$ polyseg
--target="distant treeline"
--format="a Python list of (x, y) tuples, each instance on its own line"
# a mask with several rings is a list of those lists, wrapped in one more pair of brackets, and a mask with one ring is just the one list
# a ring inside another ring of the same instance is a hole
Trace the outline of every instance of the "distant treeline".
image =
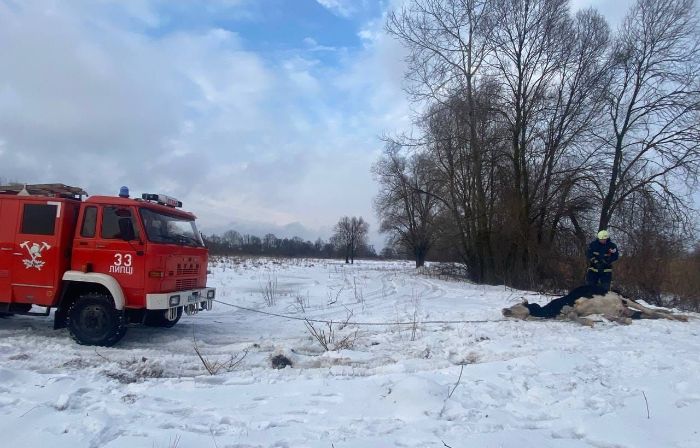
[[(290, 257), (344, 258), (345, 254), (344, 248), (338, 246), (330, 241), (319, 238), (313, 242), (299, 237), (285, 238), (279, 238), (270, 233), (262, 237), (248, 234), (241, 234), (234, 230), (229, 230), (221, 235), (213, 234), (204, 236), (205, 242), (211, 254), (216, 255), (260, 255)], [(358, 249), (358, 257), (363, 258), (377, 258), (378, 256), (373, 246), (363, 244)], [(387, 255), (394, 255), (390, 250)]]

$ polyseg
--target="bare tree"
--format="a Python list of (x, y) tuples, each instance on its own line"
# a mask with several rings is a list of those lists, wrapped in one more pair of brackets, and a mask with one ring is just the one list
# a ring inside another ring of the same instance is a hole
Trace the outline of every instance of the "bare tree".
[(336, 247), (344, 253), (346, 263), (353, 263), (359, 248), (367, 245), (367, 236), (369, 229), (369, 224), (365, 222), (362, 217), (346, 217), (341, 218), (335, 226), (332, 240)]
[(380, 191), (375, 201), (375, 208), (380, 219), (380, 232), (390, 233), (390, 241), (413, 254), (417, 267), (423, 266), (427, 255), (439, 235), (438, 216), (440, 212), (439, 203), (435, 194), (439, 188), (439, 181), (432, 169), (432, 164), (426, 154), (417, 153), (408, 158), (399, 153), (400, 148), (394, 145), (390, 145), (383, 156), (372, 169), (380, 185)]
[(390, 14), (387, 23), (387, 31), (401, 41), (410, 51), (406, 77), (409, 82), (408, 93), (414, 101), (427, 102), (430, 106), (422, 122), (426, 138), (422, 145), (434, 154), (435, 163), (442, 177), (444, 186), (440, 200), (448, 209), (453, 217), (453, 225), (464, 260), (473, 267), (476, 278), (480, 280), (490, 279), (490, 242), (488, 189), (492, 179), (493, 166), (488, 166), (487, 160), (491, 158), (485, 137), (490, 126), (485, 118), (488, 113), (486, 104), (479, 97), (479, 91), (488, 89), (489, 81), (484, 75), (484, 63), (491, 54), (489, 43), (495, 24), (494, 7), (496, 0), (414, 0), (397, 12)]
[[(456, 94), (446, 107), (437, 104), (428, 110), (424, 124), (426, 133), (429, 137), (427, 153), (435, 166), (434, 171), (441, 183), (439, 191), (435, 193), (443, 206), (449, 211), (451, 222), (444, 232), (451, 235), (455, 246), (460, 248), (461, 258), (468, 267), (474, 281), (494, 281), (493, 227), (495, 210), (498, 206), (497, 178), (504, 173), (499, 168), (499, 159), (503, 152), (504, 130), (500, 122), (494, 119), (494, 83), (483, 83), (474, 92), (472, 106)], [(464, 122), (473, 119), (476, 130), (475, 138), (468, 130), (470, 126)], [(470, 107), (477, 109), (474, 113), (467, 112)]]
[(510, 179), (503, 194), (512, 214), (512, 232), (507, 238), (510, 242), (507, 271), (525, 273), (529, 271), (533, 255), (533, 224), (535, 216), (536, 176), (543, 164), (542, 147), (537, 141), (541, 123), (547, 110), (547, 96), (551, 85), (556, 82), (565, 59), (567, 39), (571, 39), (567, 0), (499, 0), (496, 4), (498, 20), (498, 26), (492, 40), (495, 56), (492, 66), (496, 77), (502, 86), (501, 112), (507, 123), (510, 145), (507, 155), (510, 163)]
[(606, 59), (610, 38), (609, 28), (604, 18), (594, 9), (581, 10), (564, 25), (566, 39), (562, 43), (558, 66), (547, 87), (542, 109), (537, 117), (535, 137), (532, 147), (528, 149), (531, 171), (531, 222), (534, 227), (535, 263), (538, 276), (546, 276), (551, 267), (552, 254), (557, 251), (556, 242), (560, 233), (567, 233), (581, 246), (585, 245), (587, 234), (579, 224), (580, 220), (588, 220), (596, 206), (586, 187), (589, 183), (590, 176), (591, 158), (596, 148), (592, 143), (594, 131), (604, 126), (604, 97), (608, 81)]
[(693, 0), (638, 0), (627, 16), (616, 37), (611, 57), (611, 80), (606, 110), (611, 124), (609, 133), (599, 135), (605, 147), (598, 155), (599, 177), (595, 185), (602, 204), (598, 228), (607, 228), (624, 202), (652, 196), (680, 221), (687, 220), (686, 202), (680, 187), (696, 185), (700, 166), (700, 47), (697, 11)]
[(479, 79), (479, 75), (483, 68), (483, 64), (489, 53), (488, 43), (493, 29), (495, 17), (492, 13), (496, 0), (412, 0), (399, 10), (389, 14), (386, 26), (387, 32), (401, 41), (410, 51), (406, 76), (408, 82), (407, 91), (414, 101), (434, 101), (443, 105), (450, 100), (456, 90), (464, 90), (468, 102)]

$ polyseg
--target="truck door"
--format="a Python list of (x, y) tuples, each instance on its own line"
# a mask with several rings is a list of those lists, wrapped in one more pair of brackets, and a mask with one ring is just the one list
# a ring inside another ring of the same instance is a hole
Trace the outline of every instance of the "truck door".
[(92, 272), (94, 269), (94, 261), (95, 239), (97, 235), (97, 230), (98, 210), (97, 206), (84, 206), (81, 213), (80, 212), (76, 233), (73, 244), (72, 269), (84, 272)]
[(127, 306), (143, 307), (144, 267), (144, 245), (135, 211), (132, 207), (116, 206), (103, 206), (102, 210), (99, 237), (95, 240), (94, 261), (94, 271), (110, 275), (117, 280), (125, 294), (127, 301)]
[(50, 306), (53, 302), (54, 296), (58, 287), (61, 251), (66, 249), (60, 247), (58, 231), (59, 227), (58, 221), (61, 216), (61, 203), (50, 201), (27, 201), (20, 204), (20, 224), (14, 240), (13, 257), (11, 272), (11, 281), (13, 301), (20, 303), (29, 303), (44, 306)]

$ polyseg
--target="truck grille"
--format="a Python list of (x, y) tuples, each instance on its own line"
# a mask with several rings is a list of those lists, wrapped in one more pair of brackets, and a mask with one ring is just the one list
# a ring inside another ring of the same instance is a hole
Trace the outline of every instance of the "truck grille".
[(187, 275), (197, 275), (198, 273), (198, 266), (189, 268), (181, 267), (178, 266), (177, 273), (178, 276)]
[(193, 289), (196, 287), (197, 283), (197, 279), (177, 279), (176, 282), (176, 288), (178, 291), (182, 290)]

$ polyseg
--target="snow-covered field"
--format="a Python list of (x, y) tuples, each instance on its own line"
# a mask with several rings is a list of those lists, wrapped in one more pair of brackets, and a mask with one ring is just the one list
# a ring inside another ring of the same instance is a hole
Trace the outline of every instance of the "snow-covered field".
[[(75, 345), (65, 330), (53, 331), (51, 318), (14, 317), (0, 320), (0, 447), (181, 447), (353, 447), (366, 448), (389, 447), (700, 447), (700, 318), (684, 323), (669, 321), (635, 321), (631, 327), (602, 322), (591, 328), (560, 321), (503, 321), (499, 310), (526, 298), (546, 303), (547, 298), (502, 287), (485, 287), (415, 275), (409, 263), (359, 262), (350, 267), (335, 261), (285, 261), (249, 259), (214, 263), (210, 280), (223, 302), (272, 313), (334, 321), (331, 348), (345, 338), (348, 349), (324, 352), (301, 320), (289, 320), (217, 304), (213, 311), (182, 319), (173, 329), (133, 327), (118, 347), (97, 349)], [(289, 358), (294, 366), (275, 370), (271, 361), (279, 354)], [(210, 376), (194, 350), (195, 342), (203, 358), (218, 372)], [(349, 318), (353, 322), (374, 322), (388, 325), (339, 325)], [(423, 323), (460, 320), (489, 322), (453, 323)], [(327, 325), (316, 323), (315, 328), (330, 333)]]

